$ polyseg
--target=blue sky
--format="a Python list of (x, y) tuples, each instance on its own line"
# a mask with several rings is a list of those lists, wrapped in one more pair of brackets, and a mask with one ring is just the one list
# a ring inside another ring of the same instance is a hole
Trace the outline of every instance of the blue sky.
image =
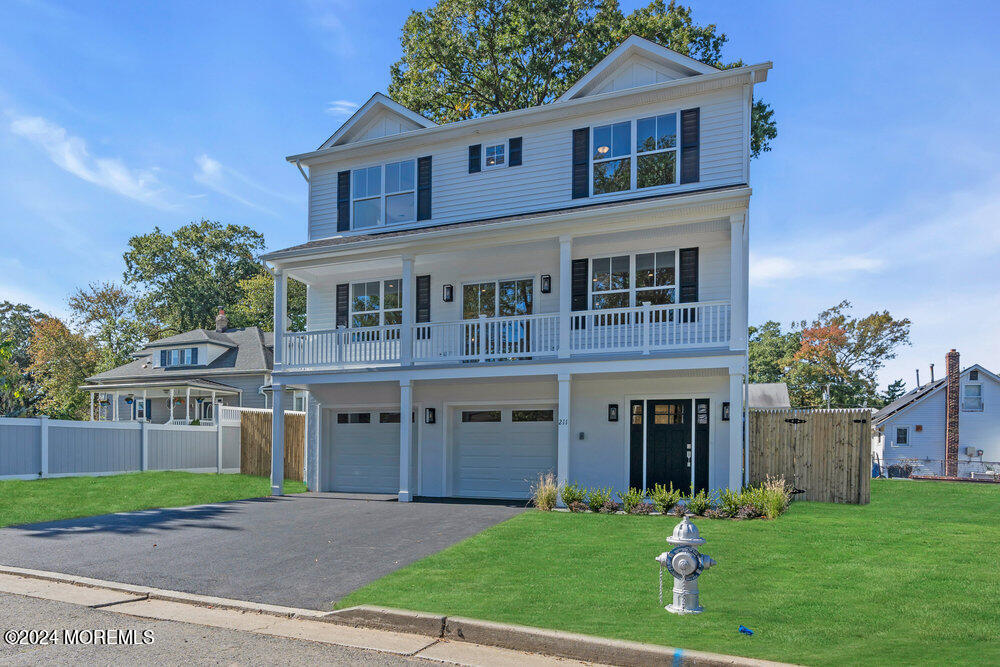
[[(387, 87), (389, 65), (399, 57), (398, 32), (409, 11), (427, 3), (331, 1), (243, 2), (67, 2), (6, 0), (0, 7), (0, 299), (26, 302), (59, 315), (71, 290), (92, 280), (121, 280), (122, 253), (129, 237), (159, 227), (169, 230), (200, 217), (250, 225), (264, 233), (270, 249), (296, 244), (305, 237), (305, 183), (283, 156), (316, 148), (370, 93)], [(995, 31), (1000, 15), (996, 3), (908, 3), (903, 13), (898, 3), (734, 2), (692, 2), (697, 22), (716, 24), (731, 37), (724, 53), (747, 62), (774, 61), (769, 80), (757, 92), (775, 107), (780, 132), (773, 151), (752, 163), (751, 321), (803, 319), (846, 298), (862, 313), (884, 308), (913, 320), (912, 342), (882, 374), (885, 381), (902, 376), (912, 387), (914, 367), (943, 366), (944, 352), (956, 346), (966, 363), (1000, 370), (1000, 70)]]

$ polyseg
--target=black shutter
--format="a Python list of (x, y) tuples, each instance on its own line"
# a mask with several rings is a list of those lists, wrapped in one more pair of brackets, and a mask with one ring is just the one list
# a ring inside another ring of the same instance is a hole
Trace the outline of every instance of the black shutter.
[(198, 363), (198, 348), (196, 347), (192, 349), (192, 365), (197, 365)]
[(572, 139), (572, 199), (589, 197), (589, 175), (590, 127), (573, 130)]
[(571, 309), (574, 311), (588, 310), (588, 259), (584, 258), (582, 259), (574, 259), (571, 263)]
[[(144, 417), (145, 421), (150, 422), (152, 421), (152, 416), (151, 411), (153, 402), (152, 399), (146, 399), (145, 402), (144, 413)], [(215, 409), (213, 406), (213, 410)]]
[(632, 400), (630, 404), (628, 417), (630, 425), (630, 487), (643, 489), (643, 431), (644, 425), (642, 400)]
[(166, 367), (168, 363), (168, 350), (160, 350), (160, 366)]
[(417, 221), (427, 220), (431, 218), (432, 170), (432, 156), (426, 156), (417, 159)]
[(350, 231), (350, 200), (351, 172), (347, 170), (338, 172), (337, 183), (337, 231)]
[[(699, 270), (698, 262), (699, 252), (698, 248), (686, 248), (679, 251), (679, 302), (684, 303), (697, 302), (699, 298), (699, 288), (698, 284)], [(685, 309), (682, 313), (684, 322), (695, 321), (697, 317), (697, 311), (693, 309)]]
[[(695, 492), (703, 490), (708, 491), (709, 479), (709, 441), (710, 403), (708, 399), (696, 399), (695, 404), (695, 429), (694, 472)], [(701, 423), (700, 415), (704, 415), (704, 423)]]
[(338, 284), (336, 287), (336, 327), (347, 327), (349, 318), (349, 284)]
[(700, 107), (681, 111), (681, 158), (680, 183), (691, 183), (700, 181)]
[(512, 167), (515, 166), (520, 166), (522, 163), (522, 138), (520, 137), (509, 139), (509, 147), (508, 151), (509, 155), (508, 160), (508, 166)]
[(477, 145), (470, 145), (468, 150), (469, 152), (468, 173), (475, 173), (480, 172), (482, 167), (481, 162), (482, 144)]
[[(431, 277), (428, 275), (416, 276), (415, 303), (415, 320), (416, 324), (425, 323), (431, 322)], [(415, 333), (416, 340), (424, 340), (430, 337), (430, 327), (417, 327)]]

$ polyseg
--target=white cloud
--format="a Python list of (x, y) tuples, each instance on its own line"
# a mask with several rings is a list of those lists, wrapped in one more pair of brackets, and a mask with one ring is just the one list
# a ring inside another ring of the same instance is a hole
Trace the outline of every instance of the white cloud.
[(247, 190), (252, 190), (256, 194), (263, 194), (273, 199), (278, 199), (291, 203), (299, 203), (298, 199), (289, 195), (275, 191), (259, 184), (235, 169), (227, 166), (206, 154), (195, 157), (197, 168), (193, 176), (196, 181), (217, 192), (249, 207), (263, 211), (273, 215), (278, 214), (253, 199)]
[(354, 46), (351, 31), (346, 27), (342, 17), (353, 8), (353, 3), (346, 0), (305, 0), (304, 4), (307, 11), (309, 24), (320, 28), (329, 34), (329, 38), (323, 40), (323, 45), (339, 56), (346, 57), (354, 54)]
[(886, 263), (883, 259), (860, 255), (833, 255), (826, 253), (821, 257), (799, 255), (787, 256), (759, 255), (751, 252), (750, 261), (750, 281), (753, 286), (769, 286), (784, 280), (807, 278), (820, 278), (844, 281), (851, 279), (862, 273), (874, 273), (884, 268)]
[(336, 100), (329, 103), (326, 109), (326, 113), (335, 117), (348, 117), (356, 111), (359, 106), (357, 103), (347, 100)]
[(85, 140), (69, 134), (63, 127), (37, 116), (14, 117), (10, 124), (11, 132), (32, 142), (44, 149), (52, 161), (62, 169), (86, 181), (140, 202), (159, 208), (172, 208), (163, 198), (164, 189), (152, 171), (128, 168), (120, 159), (96, 157), (89, 153)]

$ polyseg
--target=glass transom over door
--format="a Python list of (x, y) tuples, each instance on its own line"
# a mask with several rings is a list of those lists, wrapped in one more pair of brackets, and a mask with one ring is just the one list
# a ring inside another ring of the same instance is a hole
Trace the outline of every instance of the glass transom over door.
[[(481, 282), (466, 284), (463, 288), (463, 320), (470, 320), (464, 328), (464, 354), (473, 357), (508, 358), (530, 352), (530, 322), (518, 319), (519, 317), (532, 314), (533, 302), (533, 278)], [(487, 322), (479, 322), (480, 317), (492, 319)]]

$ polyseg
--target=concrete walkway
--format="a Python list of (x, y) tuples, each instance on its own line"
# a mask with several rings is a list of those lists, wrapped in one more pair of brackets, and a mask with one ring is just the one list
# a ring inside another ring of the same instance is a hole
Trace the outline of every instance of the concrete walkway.
[(522, 511), (521, 507), (498, 504), (431, 502), (405, 503), (351, 499), (324, 494), (303, 494), (190, 507), (115, 514), (0, 529), (0, 564), (263, 603), (328, 610), (337, 599), (373, 580), (479, 532)]

